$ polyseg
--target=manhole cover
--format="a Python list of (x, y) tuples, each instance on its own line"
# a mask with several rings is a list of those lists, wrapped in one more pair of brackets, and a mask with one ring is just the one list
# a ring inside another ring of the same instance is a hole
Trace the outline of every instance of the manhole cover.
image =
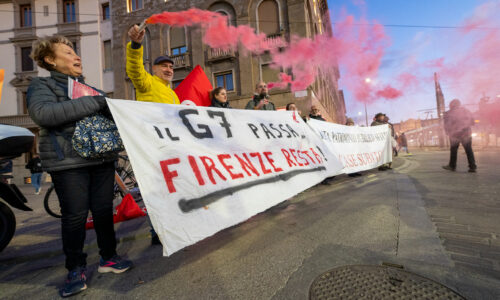
[(441, 284), (427, 278), (398, 269), (382, 266), (353, 265), (336, 268), (320, 275), (313, 282), (310, 288), (310, 299), (465, 299), (454, 291)]

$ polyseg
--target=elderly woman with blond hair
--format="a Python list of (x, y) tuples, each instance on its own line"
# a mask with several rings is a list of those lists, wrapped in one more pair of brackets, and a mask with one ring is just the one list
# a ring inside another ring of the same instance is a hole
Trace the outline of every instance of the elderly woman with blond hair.
[(68, 82), (70, 78), (80, 83), (85, 84), (82, 74), (82, 62), (80, 57), (76, 54), (70, 41), (62, 36), (52, 36), (35, 41), (31, 56), (38, 66), (51, 72), (49, 77), (37, 77), (32, 80), (27, 93), (27, 101), (28, 111), (33, 121), (41, 127), (39, 143), (40, 155), (43, 169), (50, 173), (60, 204), (62, 216), (61, 221), (63, 250), (66, 257), (65, 265), (69, 272), (60, 293), (64, 298), (86, 289), (86, 255), (83, 250), (86, 233), (85, 226), (89, 209), (92, 213), (100, 257), (98, 272), (122, 273), (131, 267), (131, 262), (117, 255), (113, 216), (114, 163), (117, 156), (112, 154), (104, 158), (95, 159), (83, 158), (73, 149), (71, 139), (75, 129), (76, 122), (88, 116), (98, 113), (109, 114), (103, 91), (95, 90), (102, 95), (94, 96), (85, 96), (75, 99), (68, 98)]

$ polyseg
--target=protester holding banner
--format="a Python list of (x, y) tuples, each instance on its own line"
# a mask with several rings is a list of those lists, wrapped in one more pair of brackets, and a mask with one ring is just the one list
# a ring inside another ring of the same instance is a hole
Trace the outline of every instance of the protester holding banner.
[(274, 103), (270, 102), (269, 99), (268, 88), (266, 83), (262, 81), (260, 81), (256, 86), (256, 88), (253, 99), (248, 102), (245, 108), (245, 109), (262, 110), (276, 110)]
[[(127, 45), (127, 54), (126, 71), (133, 84), (136, 89), (136, 100), (143, 101), (171, 104), (180, 104), (178, 97), (171, 87), (171, 81), (174, 75), (174, 71), (173, 66), (174, 62), (169, 56), (160, 56), (155, 59), (153, 67), (153, 76), (145, 70), (143, 62), (143, 48), (142, 43), (145, 33), (145, 29), (139, 30), (139, 26), (135, 25), (129, 29), (128, 34), (131, 40)], [(157, 245), (161, 243), (153, 227), (151, 225), (151, 244)]]
[[(385, 125), (387, 124), (386, 119), (386, 115), (383, 113), (377, 113), (374, 118), (374, 120), (371, 124), (371, 126), (376, 126)], [(389, 169), (392, 169), (391, 164), (391, 163), (381, 165), (378, 169), (381, 171), (385, 171)], [(392, 137), (391, 139), (391, 149), (392, 147)], [(391, 137), (392, 135), (392, 130), (391, 132)]]
[(385, 114), (381, 113), (377, 113), (375, 116), (373, 121), (370, 126), (375, 126), (387, 124), (384, 122), (385, 118)]
[(346, 123), (345, 125), (348, 126), (355, 126), (355, 124), (352, 118), (347, 118)]
[[(352, 118), (347, 118), (346, 122), (346, 126), (355, 126), (355, 124)], [(361, 176), (363, 175), (359, 172), (356, 172), (352, 173), (348, 173), (348, 176), (351, 177), (356, 177)]]
[(171, 82), (174, 75), (174, 71), (173, 66), (174, 62), (169, 56), (159, 56), (154, 60), (153, 71), (154, 76), (150, 74), (145, 70), (143, 62), (143, 48), (142, 43), (145, 33), (145, 29), (139, 31), (139, 26), (135, 25), (130, 28), (128, 34), (131, 40), (127, 45), (127, 50), (126, 73), (131, 80), (136, 90), (136, 99), (139, 101), (145, 101), (172, 104), (180, 104), (178, 97), (171, 87)]
[(291, 102), (293, 103), (288, 103), (286, 106), (286, 110), (289, 111), (297, 111), (297, 107), (296, 107), (295, 103)]
[(75, 130), (75, 123), (85, 117), (99, 113), (105, 114), (108, 109), (103, 91), (95, 90), (103, 95), (93, 96), (84, 96), (73, 100), (68, 97), (68, 80), (70, 79), (83, 83), (81, 58), (74, 52), (72, 43), (66, 38), (61, 36), (54, 36), (40, 39), (34, 43), (31, 56), (38, 66), (50, 71), (50, 77), (37, 77), (32, 80), (27, 93), (28, 112), (35, 123), (41, 127), (39, 146), (43, 169), (51, 175), (60, 204), (62, 216), (61, 220), (63, 249), (66, 257), (65, 265), (69, 272), (63, 288), (60, 291), (61, 296), (66, 297), (86, 289), (86, 255), (83, 251), (86, 232), (85, 226), (90, 208), (94, 221), (100, 255), (99, 272), (121, 273), (131, 268), (131, 262), (123, 259), (116, 254), (116, 243), (113, 220), (114, 161), (117, 155), (111, 155), (105, 158), (85, 159), (79, 156), (73, 149), (71, 139)]
[(224, 108), (232, 108), (229, 103), (228, 99), (227, 98), (227, 92), (225, 88), (221, 87), (218, 87), (211, 91), (210, 96), (212, 102), (211, 107)]
[(309, 113), (309, 118), (323, 121), (327, 121), (321, 115), (319, 110), (314, 104), (312, 107), (311, 105), (310, 115)]

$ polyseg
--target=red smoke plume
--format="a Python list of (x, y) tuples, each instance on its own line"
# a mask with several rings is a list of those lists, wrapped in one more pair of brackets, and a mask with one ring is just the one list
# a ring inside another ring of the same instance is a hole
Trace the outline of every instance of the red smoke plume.
[[(347, 87), (354, 91), (355, 98), (360, 101), (371, 101), (378, 97), (394, 98), (394, 95), (401, 95), (401, 92), (397, 93), (395, 88), (387, 86), (379, 92), (375, 86), (366, 84), (365, 79), (369, 77), (376, 77), (384, 51), (388, 44), (388, 39), (381, 25), (355, 26), (355, 19), (351, 16), (347, 16), (343, 21), (336, 25), (334, 36), (318, 35), (314, 39), (293, 37), (289, 46), (281, 39), (268, 39), (264, 33), (256, 34), (254, 28), (246, 25), (234, 26), (228, 25), (227, 17), (216, 12), (206, 11), (193, 8), (186, 11), (174, 12), (165, 12), (151, 16), (146, 22), (151, 23), (161, 23), (179, 27), (199, 25), (204, 29), (203, 41), (212, 48), (217, 48), (238, 50), (238, 44), (244, 52), (254, 54), (261, 54), (266, 51), (270, 51), (272, 55), (272, 66), (277, 69), (288, 69), (292, 71), (293, 77), (287, 74), (280, 74), (279, 81), (268, 85), (272, 88), (286, 88), (289, 84), (292, 91), (303, 90), (313, 83), (320, 72), (333, 74), (340, 63), (345, 71), (342, 75)], [(387, 92), (387, 88), (391, 88), (392, 93)], [(281, 52), (277, 50), (284, 47)]]
[(447, 84), (455, 90), (454, 92), (465, 102), (472, 102), (477, 103), (483, 93), (494, 97), (500, 93), (500, 17), (500, 2), (496, 1), (483, 4), (476, 8), (474, 14), (463, 22), (462, 27), (454, 43), (453, 47), (461, 51), (446, 58), (446, 62), (440, 71), (442, 82)]
[(213, 48), (220, 48), (225, 50), (229, 49), (238, 50), (238, 44), (242, 45), (242, 50), (254, 54), (260, 54), (266, 51), (269, 51), (277, 47), (285, 46), (287, 44), (280, 39), (269, 40), (264, 33), (256, 34), (253, 28), (246, 25), (234, 26), (228, 25), (228, 20), (226, 16), (216, 12), (201, 10), (196, 8), (192, 8), (186, 11), (172, 12), (164, 12), (160, 14), (156, 14), (147, 19), (147, 23), (153, 24), (158, 23), (167, 24), (174, 27), (193, 26), (200, 26), (204, 29), (203, 42)]

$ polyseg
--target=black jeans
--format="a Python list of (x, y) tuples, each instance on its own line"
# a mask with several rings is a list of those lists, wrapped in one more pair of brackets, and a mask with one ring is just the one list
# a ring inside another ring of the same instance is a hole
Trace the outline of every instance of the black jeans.
[(68, 271), (80, 266), (86, 266), (86, 259), (87, 255), (83, 252), (83, 248), (86, 234), (85, 226), (89, 209), (92, 213), (97, 239), (98, 246), (100, 250), (99, 253), (103, 259), (108, 259), (116, 254), (116, 243), (113, 219), (113, 198), (114, 176), (114, 165), (112, 162), (98, 165), (54, 172), (50, 172), (60, 204), (62, 216), (61, 222), (62, 226), (62, 232), (63, 250), (66, 256), (66, 261), (65, 265)]
[(450, 159), (449, 166), (454, 169), (456, 168), (457, 160), (457, 154), (460, 143), (464, 148), (467, 156), (469, 167), (469, 169), (477, 169), (475, 162), (474, 154), (472, 148), (472, 138), (469, 134), (464, 136), (460, 136), (456, 137), (450, 136)]

